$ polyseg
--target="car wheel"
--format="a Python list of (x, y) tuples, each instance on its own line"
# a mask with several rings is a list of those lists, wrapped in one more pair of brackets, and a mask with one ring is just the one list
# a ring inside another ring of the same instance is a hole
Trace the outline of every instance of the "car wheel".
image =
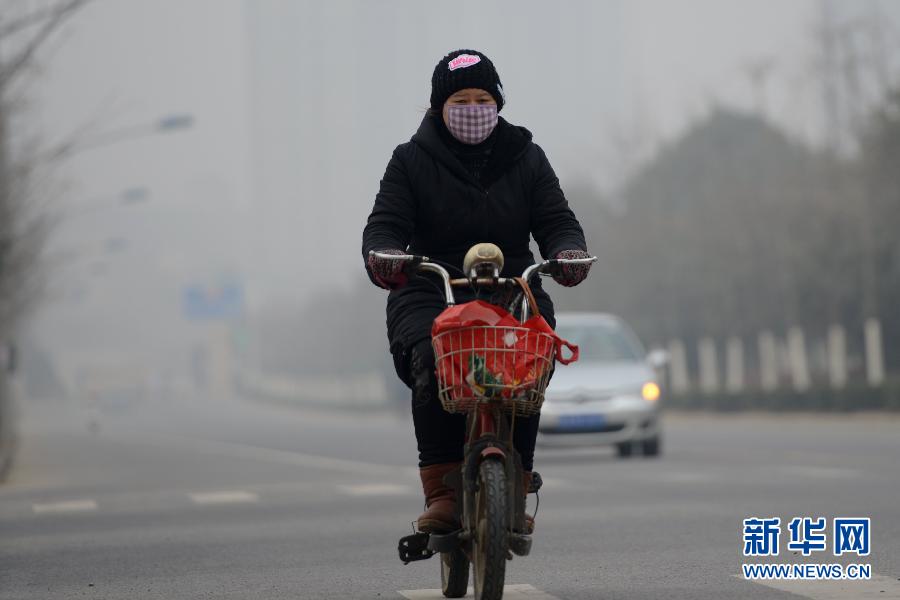
[(642, 454), (647, 457), (656, 457), (660, 455), (661, 451), (661, 440), (659, 435), (654, 436), (654, 437), (641, 441), (642, 449)]
[(625, 458), (633, 456), (633, 441), (628, 441), (626, 442), (621, 442), (616, 444), (616, 448), (617, 454), (620, 458)]

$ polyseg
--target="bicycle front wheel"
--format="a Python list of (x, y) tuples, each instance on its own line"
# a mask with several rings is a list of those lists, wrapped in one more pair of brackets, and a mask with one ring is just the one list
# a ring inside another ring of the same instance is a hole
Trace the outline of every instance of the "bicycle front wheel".
[(473, 549), (474, 584), (475, 600), (498, 600), (502, 599), (505, 576), (505, 569), (508, 552), (508, 521), (507, 484), (504, 465), (496, 460), (486, 460), (480, 464), (478, 486), (475, 499), (476, 513), (476, 528)]

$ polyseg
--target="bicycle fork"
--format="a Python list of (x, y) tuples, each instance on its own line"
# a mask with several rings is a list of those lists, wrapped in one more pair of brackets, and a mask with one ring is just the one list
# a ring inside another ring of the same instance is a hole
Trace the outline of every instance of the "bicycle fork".
[(462, 468), (461, 496), (463, 501), (463, 531), (460, 536), (462, 542), (467, 545), (476, 528), (476, 493), (478, 489), (478, 473), (481, 463), (486, 460), (497, 460), (503, 464), (506, 477), (508, 521), (510, 525), (509, 536), (509, 551), (524, 557), (531, 551), (531, 537), (525, 534), (525, 494), (523, 488), (523, 470), (520, 457), (513, 444), (512, 433), (515, 423), (515, 416), (511, 416), (511, 422), (507, 423), (502, 413), (497, 407), (485, 402), (480, 404), (472, 414), (472, 421), (469, 425), (464, 464)]

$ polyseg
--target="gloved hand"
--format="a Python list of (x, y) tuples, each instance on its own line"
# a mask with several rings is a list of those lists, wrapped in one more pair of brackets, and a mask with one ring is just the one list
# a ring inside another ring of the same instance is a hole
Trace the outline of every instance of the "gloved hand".
[[(405, 269), (407, 265), (406, 261), (384, 259), (373, 256), (367, 256), (367, 266), (374, 279), (379, 286), (391, 290), (396, 289), (405, 285), (408, 281), (408, 277)], [(388, 254), (402, 255), (407, 253), (398, 249), (383, 249), (376, 252)]]
[[(586, 263), (584, 264), (563, 264), (558, 266), (556, 270), (552, 275), (554, 280), (561, 285), (568, 287), (574, 286), (582, 282), (587, 276), (592, 263)], [(573, 249), (560, 252), (554, 257), (558, 259), (573, 259), (590, 258), (591, 255), (582, 250)]]

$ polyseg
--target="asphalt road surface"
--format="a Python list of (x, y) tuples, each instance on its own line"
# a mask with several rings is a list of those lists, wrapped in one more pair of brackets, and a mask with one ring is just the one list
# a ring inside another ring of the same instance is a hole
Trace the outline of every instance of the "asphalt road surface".
[[(440, 581), (438, 560), (402, 565), (395, 548), (422, 507), (411, 422), (396, 415), (311, 411), (231, 401), (198, 400), (120, 415), (99, 415), (47, 403), (25, 411), (22, 448), (11, 480), (0, 488), (0, 599), (111, 598), (374, 599), (433, 598)], [(900, 417), (883, 415), (806, 417), (667, 415), (663, 458), (616, 459), (610, 449), (539, 449), (537, 467), (545, 479), (532, 555), (508, 563), (508, 599), (627, 599), (900, 598)], [(871, 556), (834, 558), (829, 552), (804, 558), (784, 548), (775, 562), (870, 563), (874, 578), (866, 582), (755, 582), (742, 579), (742, 520), (752, 516), (779, 516), (784, 524), (794, 516), (872, 517)]]

